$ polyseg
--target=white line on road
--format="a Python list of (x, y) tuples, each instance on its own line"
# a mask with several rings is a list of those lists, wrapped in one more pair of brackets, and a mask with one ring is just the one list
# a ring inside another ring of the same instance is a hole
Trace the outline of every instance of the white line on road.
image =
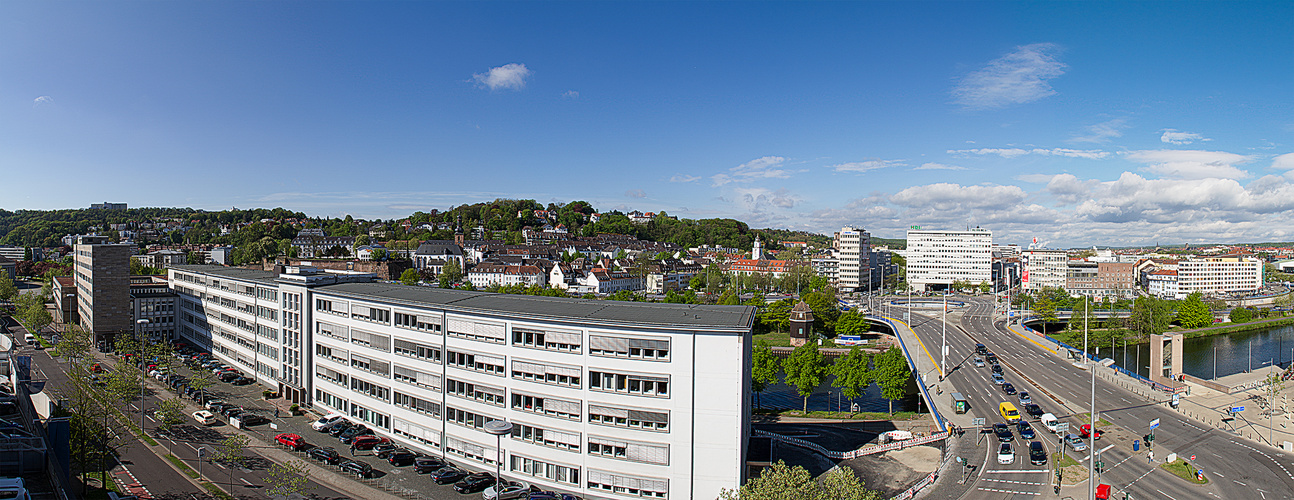
[(987, 488), (979, 487), (978, 490), (985, 491), (1002, 493), (1013, 494), (1018, 494), (1033, 495), (1038, 496), (1042, 494), (1037, 492), (1020, 491), (997, 489), (991, 488)]
[(1165, 493), (1161, 490), (1159, 490), (1157, 489), (1156, 491), (1163, 495), (1171, 500), (1175, 500), (1173, 497)]
[(1040, 470), (987, 470), (983, 472), (988, 473), (1008, 473), (1006, 474), (1015, 473), (1046, 473), (1051, 471), (1044, 469)]
[(240, 481), (241, 481), (247, 485), (250, 486), (253, 484), (245, 479), (246, 478), (239, 477)]
[(1244, 486), (1247, 486), (1247, 484), (1239, 481), (1237, 480), (1233, 480), (1234, 483)]

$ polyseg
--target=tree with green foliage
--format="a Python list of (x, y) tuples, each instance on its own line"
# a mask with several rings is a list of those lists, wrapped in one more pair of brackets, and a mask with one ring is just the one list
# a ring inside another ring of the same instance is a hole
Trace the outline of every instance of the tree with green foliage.
[(768, 386), (777, 382), (780, 366), (780, 360), (772, 351), (767, 340), (761, 339), (756, 341), (755, 345), (752, 351), (752, 365), (751, 369), (752, 385), (752, 390), (755, 394), (757, 407), (762, 407), (760, 401), (760, 395)]
[(777, 332), (787, 331), (789, 324), (789, 320), (790, 312), (796, 303), (791, 299), (787, 298), (770, 303), (760, 309), (757, 313), (758, 320), (768, 331)]
[(400, 276), (399, 280), (402, 284), (410, 286), (416, 285), (420, 278), (420, 276), (417, 270), (411, 268), (403, 271)]
[(461, 267), (456, 259), (449, 259), (442, 268), (442, 271), (439, 278), (439, 284), (441, 288), (450, 288), (452, 284), (460, 280), (463, 276)]
[(1044, 322), (1055, 323), (1058, 319), (1056, 306), (1048, 295), (1044, 294), (1039, 294), (1030, 308), (1032, 311), (1040, 316)]
[(245, 454), (250, 442), (248, 436), (241, 434), (231, 434), (224, 439), (219, 445), (218, 451), (214, 460), (224, 465), (229, 472), (231, 490), (233, 485), (232, 479), (234, 470), (242, 467), (247, 458)]
[(720, 305), (738, 305), (741, 303), (735, 289), (729, 288), (721, 295), (717, 303)]
[(762, 471), (758, 477), (751, 478), (737, 490), (722, 489), (717, 500), (881, 500), (879, 492), (867, 490), (862, 482), (849, 467), (835, 467), (815, 480), (812, 474), (800, 466), (790, 466), (780, 460)]
[(305, 462), (297, 460), (284, 463), (275, 463), (269, 470), (266, 477), (267, 489), (265, 493), (272, 498), (289, 498), (303, 496), (307, 490), (309, 474), (309, 469)]
[(804, 411), (807, 415), (807, 399), (822, 382), (828, 370), (823, 356), (819, 350), (816, 342), (811, 339), (808, 342), (794, 349), (791, 356), (781, 362), (786, 384), (794, 388), (803, 399), (804, 405)]
[(867, 333), (870, 329), (870, 325), (863, 314), (856, 309), (840, 314), (835, 323), (835, 333), (838, 335), (861, 335)]
[(899, 347), (891, 346), (888, 350), (876, 356), (874, 361), (876, 382), (881, 389), (883, 398), (887, 399), (889, 403), (889, 413), (893, 414), (893, 401), (905, 397), (907, 393), (907, 387), (912, 374), (905, 357)]
[(1253, 320), (1253, 311), (1247, 308), (1238, 307), (1231, 310), (1229, 314), (1229, 318), (1232, 323), (1246, 323)]
[(840, 315), (833, 289), (828, 288), (823, 290), (810, 292), (803, 295), (803, 299), (811, 309), (814, 317), (814, 329), (817, 331), (834, 331), (836, 321)]
[(162, 400), (155, 414), (159, 423), (158, 429), (164, 431), (169, 430), (172, 426), (184, 423), (186, 420), (184, 413), (185, 405), (184, 401), (178, 397)]
[(1167, 305), (1164, 301), (1153, 297), (1140, 296), (1135, 299), (1130, 315), (1127, 320), (1128, 328), (1136, 334), (1138, 339), (1147, 338), (1151, 335), (1159, 334), (1168, 329), (1170, 323), (1171, 315)]
[(141, 354), (141, 345), (138, 337), (132, 334), (121, 333), (113, 336), (113, 349), (116, 354), (123, 356), (133, 356)]
[(0, 270), (0, 300), (11, 300), (18, 293), (13, 279), (8, 275), (7, 271)]
[(1208, 306), (1202, 301), (1202, 297), (1199, 291), (1191, 294), (1178, 305), (1176, 319), (1181, 327), (1190, 329), (1201, 328), (1212, 324), (1213, 317)]
[(199, 406), (206, 406), (205, 398), (206, 392), (205, 390), (215, 384), (214, 374), (207, 370), (195, 370), (192, 377), (188, 381), (188, 385), (197, 391), (201, 391), (203, 395), (200, 399)]
[(992, 287), (988, 281), (982, 281), (978, 286), (978, 290), (980, 294), (987, 294), (992, 291)]
[(371, 238), (366, 234), (362, 234), (355, 237), (354, 244), (356, 247), (363, 246), (371, 245)]
[(831, 368), (831, 374), (835, 377), (831, 386), (840, 388), (843, 396), (851, 401), (861, 396), (863, 391), (873, 382), (873, 375), (870, 369), (870, 357), (857, 346), (853, 346), (847, 354), (837, 358)]
[(32, 294), (23, 294), (19, 293), (14, 299), (15, 311), (14, 317), (22, 322), (29, 332), (34, 334), (38, 333), (51, 323), (53, 320), (52, 316), (45, 307), (39, 296)]

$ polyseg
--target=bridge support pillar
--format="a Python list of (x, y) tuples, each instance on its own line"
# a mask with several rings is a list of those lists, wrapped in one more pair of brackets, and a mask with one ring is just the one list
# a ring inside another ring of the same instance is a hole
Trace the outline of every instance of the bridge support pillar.
[(1171, 333), (1150, 335), (1150, 380), (1170, 386), (1175, 386), (1174, 381), (1180, 378), (1183, 371), (1183, 343), (1184, 337), (1182, 333)]

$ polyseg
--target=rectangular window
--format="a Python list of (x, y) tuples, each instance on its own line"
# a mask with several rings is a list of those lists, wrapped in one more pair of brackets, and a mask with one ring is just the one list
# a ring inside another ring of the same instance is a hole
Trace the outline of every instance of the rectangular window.
[(464, 320), (450, 317), (448, 320), (447, 330), (449, 335), (462, 338), (473, 340), (500, 344), (505, 343), (505, 326), (500, 323), (490, 323)]
[(428, 445), (433, 448), (439, 449), (440, 445), (440, 434), (438, 431), (410, 422), (397, 418), (392, 418), (392, 431), (397, 435)]
[(332, 394), (321, 390), (315, 389), (315, 400), (342, 413), (346, 413), (348, 410), (348, 401)]
[(589, 375), (589, 389), (606, 392), (616, 392), (637, 395), (660, 397), (669, 397), (669, 377), (664, 377), (596, 371), (590, 370)]
[(440, 347), (416, 343), (398, 338), (394, 338), (393, 342), (395, 354), (411, 357), (439, 364), (441, 363), (441, 351)]
[(504, 358), (500, 356), (489, 355), (466, 352), (452, 351), (447, 351), (447, 364), (458, 368), (475, 371), (497, 376), (504, 376), (505, 372)]
[(582, 415), (580, 401), (574, 401), (546, 396), (539, 396), (514, 392), (511, 396), (511, 408), (517, 410), (575, 420), (580, 420)]
[(429, 373), (394, 364), (393, 369), (393, 378), (397, 381), (408, 384), (428, 388), (437, 391), (441, 391), (441, 375)]
[(349, 328), (343, 325), (338, 325), (320, 321), (316, 321), (316, 330), (318, 334), (347, 342), (349, 342)]
[(556, 464), (546, 461), (512, 454), (510, 468), (514, 472), (568, 484), (579, 485), (579, 467)]
[(415, 411), (439, 418), (441, 414), (441, 404), (398, 392), (395, 392), (394, 401), (395, 405), (411, 409)]
[(639, 477), (613, 473), (590, 469), (586, 474), (586, 484), (589, 489), (595, 489), (627, 496), (633, 496), (649, 498), (668, 498), (668, 480)]
[(614, 337), (594, 335), (590, 335), (589, 342), (589, 354), (597, 356), (652, 360), (657, 361), (669, 361), (670, 341), (666, 339), (655, 339)]
[(358, 378), (351, 378), (351, 389), (356, 392), (367, 395), (385, 402), (389, 401), (390, 389)]
[(580, 388), (582, 371), (580, 367), (539, 363), (532, 361), (513, 359), (512, 364), (511, 376), (515, 379), (524, 380), (540, 383)]
[(396, 327), (440, 334), (442, 331), (441, 320), (441, 316), (435, 315), (404, 313), (396, 311), (394, 315)]
[(383, 429), (388, 429), (390, 425), (390, 419), (387, 415), (373, 411), (356, 404), (351, 404), (350, 416), (359, 420), (370, 423)]
[(504, 388), (482, 384), (478, 384), (470, 382), (465, 382), (453, 379), (447, 379), (446, 382), (445, 392), (458, 397), (477, 401), (497, 406), (505, 406), (505, 392)]
[(623, 427), (656, 431), (668, 431), (669, 413), (663, 412), (631, 409), (589, 404), (589, 422), (594, 424)]
[(351, 366), (359, 369), (384, 376), (390, 375), (390, 365), (388, 362), (374, 359), (352, 353), (350, 363)]
[(483, 429), (486, 423), (500, 419), (490, 416), (476, 413), (451, 407), (446, 407), (446, 420), (453, 423), (463, 426), (478, 429)]
[(579, 352), (582, 344), (582, 337), (579, 331), (563, 331), (541, 330), (529, 328), (513, 327), (512, 332), (512, 345), (517, 346), (567, 352)]
[(351, 329), (351, 343), (362, 345), (383, 352), (390, 352), (390, 345), (391, 341), (389, 336), (365, 331), (358, 329)]
[(581, 449), (581, 434), (543, 428), (515, 422), (510, 436), (514, 439), (524, 441), (545, 446), (577, 452)]

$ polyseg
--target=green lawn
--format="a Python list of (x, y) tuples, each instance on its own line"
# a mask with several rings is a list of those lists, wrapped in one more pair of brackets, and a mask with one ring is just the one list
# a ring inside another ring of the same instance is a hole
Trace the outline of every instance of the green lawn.
[(1058, 452), (1053, 454), (1053, 462), (1058, 464), (1058, 466), (1062, 468), (1075, 465), (1080, 465), (1079, 463), (1068, 455), (1062, 452)]
[(1175, 462), (1160, 464), (1160, 467), (1179, 477), (1180, 477), (1194, 484), (1207, 484), (1209, 481), (1207, 477), (1202, 481), (1197, 480), (1195, 474), (1195, 468), (1188, 464), (1184, 459), (1178, 458)]
[(791, 347), (789, 332), (773, 332), (771, 333), (763, 334), (752, 336), (757, 343), (760, 340), (767, 341), (770, 346), (774, 346)]

